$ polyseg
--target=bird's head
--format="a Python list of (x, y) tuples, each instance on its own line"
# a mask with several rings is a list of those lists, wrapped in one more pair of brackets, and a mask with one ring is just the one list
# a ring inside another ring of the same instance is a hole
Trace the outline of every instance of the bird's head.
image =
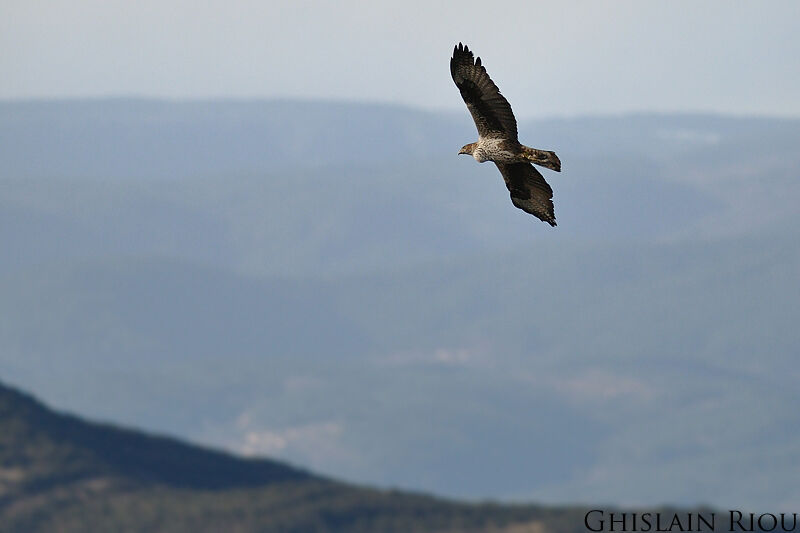
[(477, 143), (469, 143), (471, 144), (464, 145), (460, 150), (458, 153), (461, 155), (463, 154), (472, 155), (475, 147)]

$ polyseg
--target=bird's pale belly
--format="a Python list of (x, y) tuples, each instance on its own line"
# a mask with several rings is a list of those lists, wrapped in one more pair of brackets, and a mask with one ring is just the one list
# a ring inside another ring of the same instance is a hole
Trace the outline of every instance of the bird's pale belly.
[(508, 140), (504, 139), (479, 139), (478, 143), (473, 151), (473, 156), (475, 160), (479, 162), (492, 161), (500, 163), (513, 163), (522, 160), (519, 151), (511, 151)]

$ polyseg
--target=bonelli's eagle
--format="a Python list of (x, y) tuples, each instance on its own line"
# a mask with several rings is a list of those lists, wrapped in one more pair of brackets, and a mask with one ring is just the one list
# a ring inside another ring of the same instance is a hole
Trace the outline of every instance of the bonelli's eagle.
[(515, 206), (533, 215), (552, 226), (556, 226), (552, 197), (553, 191), (540, 173), (533, 167), (532, 163), (557, 171), (561, 171), (561, 162), (554, 152), (530, 148), (518, 142), (517, 124), (510, 105), (490, 78), (479, 57), (475, 59), (469, 48), (460, 43), (455, 47), (450, 63), (451, 75), (475, 122), (478, 132), (478, 141), (465, 145), (458, 153), (472, 155), (477, 162), (493, 161), (500, 171), (510, 192), (511, 200)]

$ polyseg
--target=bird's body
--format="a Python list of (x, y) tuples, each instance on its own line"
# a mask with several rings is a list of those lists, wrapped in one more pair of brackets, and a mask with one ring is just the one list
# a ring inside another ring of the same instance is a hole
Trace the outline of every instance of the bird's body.
[(460, 43), (455, 48), (450, 63), (451, 75), (474, 120), (479, 134), (478, 141), (464, 146), (458, 153), (472, 155), (477, 162), (494, 161), (503, 176), (514, 205), (552, 225), (556, 225), (552, 200), (552, 189), (531, 163), (558, 171), (562, 168), (560, 161), (554, 152), (531, 148), (523, 145), (518, 141), (516, 120), (509, 104), (489, 77), (479, 58), (475, 59), (472, 52)]
[(507, 163), (520, 162), (520, 147), (519, 143), (508, 139), (496, 138), (484, 138), (480, 137), (474, 145), (472, 149), (472, 155), (475, 160), (482, 163), (488, 161)]
[(493, 137), (486, 138), (480, 137), (477, 142), (466, 145), (462, 150), (468, 147), (470, 151), (459, 152), (468, 153), (478, 162), (492, 161), (498, 163), (513, 163), (532, 162), (553, 170), (560, 171), (560, 161), (554, 152), (535, 149), (522, 145), (518, 141), (510, 139)]

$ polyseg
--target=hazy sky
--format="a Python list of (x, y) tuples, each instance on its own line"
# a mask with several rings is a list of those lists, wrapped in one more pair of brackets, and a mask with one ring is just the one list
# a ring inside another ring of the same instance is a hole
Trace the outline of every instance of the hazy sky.
[(111, 96), (208, 97), (296, 97), (398, 102), (433, 108), (463, 108), (449, 77), (448, 60), (454, 43), (464, 41), (478, 53), (521, 117), (639, 110), (696, 110), (800, 116), (800, 2), (793, 0), (754, 2), (722, 0), (700, 2), (692, 0), (600, 2), (595, 0), (495, 2), (465, 0), (458, 2), (413, 1), (374, 3), (359, 1), (311, 2), (120, 0), (1, 0), (0, 5), (0, 98)]

